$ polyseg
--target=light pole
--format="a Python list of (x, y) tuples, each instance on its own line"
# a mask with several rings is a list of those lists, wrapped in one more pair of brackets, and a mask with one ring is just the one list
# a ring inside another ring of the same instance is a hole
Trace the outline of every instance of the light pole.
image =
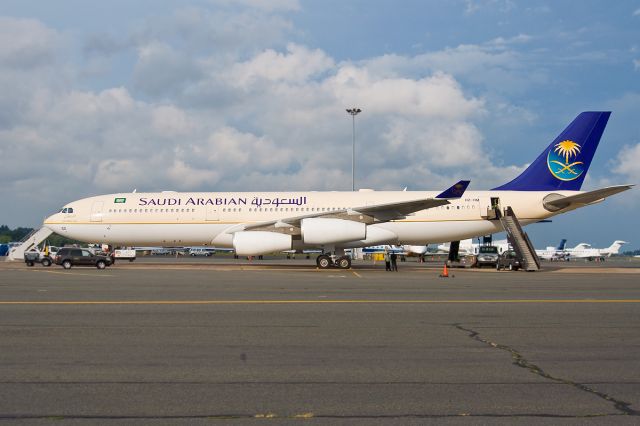
[(352, 126), (353, 130), (352, 133), (353, 137), (352, 150), (352, 191), (355, 191), (355, 116), (362, 111), (360, 108), (353, 107), (355, 108), (346, 109), (346, 112), (352, 116)]

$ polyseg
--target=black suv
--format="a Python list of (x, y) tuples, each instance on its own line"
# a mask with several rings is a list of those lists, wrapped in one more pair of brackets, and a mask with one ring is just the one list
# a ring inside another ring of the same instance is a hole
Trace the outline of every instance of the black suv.
[(496, 269), (499, 270), (501, 269), (516, 270), (520, 269), (522, 265), (515, 251), (511, 250), (507, 250), (500, 255), (496, 264)]
[(99, 269), (103, 269), (112, 264), (112, 259), (109, 257), (101, 255), (96, 255), (87, 249), (75, 248), (62, 248), (56, 253), (55, 262), (58, 265), (62, 265), (64, 269), (69, 269), (73, 266), (94, 266)]

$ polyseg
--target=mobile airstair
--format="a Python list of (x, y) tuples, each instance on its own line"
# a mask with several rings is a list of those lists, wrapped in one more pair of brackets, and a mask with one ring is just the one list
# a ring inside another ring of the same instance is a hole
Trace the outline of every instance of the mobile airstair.
[(523, 230), (512, 208), (509, 206), (504, 209), (504, 214), (500, 215), (499, 216), (500, 221), (507, 234), (507, 238), (509, 242), (522, 262), (523, 269), (527, 271), (536, 271), (541, 269), (540, 265), (540, 261), (528, 236)]
[(30, 250), (35, 247), (42, 242), (54, 232), (45, 226), (41, 228), (33, 231), (20, 241), (21, 244), (13, 247), (9, 250), (7, 257), (7, 261), (20, 260), (24, 260), (24, 253)]

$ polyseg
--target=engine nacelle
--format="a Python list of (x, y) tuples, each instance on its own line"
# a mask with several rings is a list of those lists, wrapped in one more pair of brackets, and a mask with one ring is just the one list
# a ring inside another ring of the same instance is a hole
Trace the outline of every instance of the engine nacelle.
[(302, 237), (305, 244), (317, 244), (321, 245), (326, 244), (340, 243), (350, 241), (366, 239), (366, 224), (359, 222), (333, 218), (308, 218), (301, 221), (301, 227)]
[(289, 250), (292, 246), (292, 239), (291, 235), (264, 231), (244, 231), (233, 234), (233, 246), (237, 255), (244, 256), (251, 256), (264, 254), (278, 251)]

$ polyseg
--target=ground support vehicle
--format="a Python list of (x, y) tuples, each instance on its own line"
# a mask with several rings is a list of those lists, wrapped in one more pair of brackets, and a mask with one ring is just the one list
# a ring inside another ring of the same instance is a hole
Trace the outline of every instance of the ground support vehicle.
[(136, 250), (132, 249), (115, 249), (113, 255), (114, 255), (114, 259), (119, 260), (128, 260), (132, 263), (136, 258)]
[(475, 266), (479, 268), (485, 266), (496, 267), (499, 257), (498, 248), (494, 246), (480, 246), (476, 258), (476, 262)]
[(42, 253), (38, 251), (29, 251), (24, 253), (24, 259), (27, 266), (34, 266), (35, 263), (41, 263), (43, 266), (48, 267), (54, 262), (51, 257), (47, 256)]

